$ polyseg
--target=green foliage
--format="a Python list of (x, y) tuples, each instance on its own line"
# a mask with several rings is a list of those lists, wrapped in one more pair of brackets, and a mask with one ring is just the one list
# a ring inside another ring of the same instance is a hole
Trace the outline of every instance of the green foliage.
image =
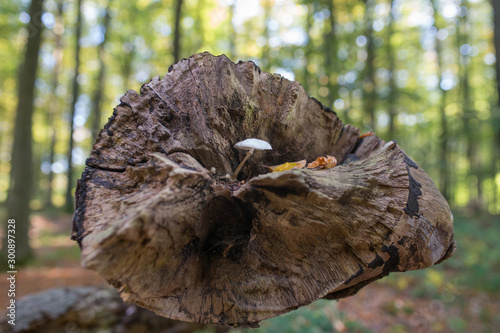
[(38, 258), (30, 263), (32, 267), (56, 267), (61, 266), (61, 262), (74, 262), (80, 260), (81, 252), (79, 248), (75, 243), (71, 245), (61, 246), (57, 247), (53, 247), (52, 251), (44, 254), (40, 254)]
[(392, 274), (383, 280), (402, 289), (412, 286), (411, 293), (414, 297), (420, 297), (440, 299), (444, 301), (451, 302), (462, 297), (462, 292), (466, 289), (479, 290), (490, 293), (496, 293), (500, 287), (500, 280), (497, 275), (500, 270), (500, 244), (498, 240), (500, 236), (500, 218), (496, 216), (467, 217), (463, 212), (455, 214), (454, 218), (455, 238), (457, 245), (457, 251), (452, 257), (441, 264), (422, 270), (407, 272), (403, 275), (398, 273)]
[(457, 317), (452, 317), (448, 319), (448, 323), (453, 332), (467, 332), (467, 325), (465, 320), (461, 318)]
[[(493, 33), (490, 2), (485, 0), (463, 3), (462, 7), (440, 0), (433, 2), (422, 0), (407, 2), (374, 1), (373, 18), (366, 17), (364, 2), (313, 0), (291, 1), (185, 0), (181, 20), (181, 57), (187, 57), (201, 51), (227, 55), (233, 60), (254, 60), (263, 70), (280, 73), (303, 84), (309, 94), (337, 112), (343, 120), (361, 128), (363, 132), (371, 130), (365, 100), (370, 95), (375, 106), (377, 135), (387, 140), (395, 139), (442, 187), (439, 170), (446, 158), (449, 181), (449, 198), (453, 206), (472, 206), (494, 213), (500, 212), (500, 162), (494, 158), (500, 156), (493, 140), (500, 135), (500, 109), (496, 104)], [(85, 0), (83, 34), (81, 42), (81, 89), (75, 120), (75, 174), (78, 175), (93, 142), (90, 131), (93, 115), (91, 98), (99, 68), (96, 50), (101, 41), (105, 43), (103, 59), (106, 67), (101, 126), (106, 122), (118, 100), (129, 89), (139, 90), (140, 85), (156, 75), (164, 76), (172, 62), (173, 32), (175, 18), (174, 1), (136, 0), (111, 3), (111, 24), (104, 42), (102, 27), (107, 0)], [(48, 186), (53, 188), (51, 200), (58, 207), (64, 203), (64, 175), (69, 128), (70, 83), (74, 61), (75, 0), (64, 1), (62, 25), (53, 24), (57, 19), (57, 0), (46, 0), (42, 21), (46, 26), (38, 75), (33, 132), (37, 184), (31, 206), (35, 209), (44, 208)], [(16, 104), (16, 83), (19, 64), (29, 31), (25, 26), (27, 1), (5, 0), (1, 4), (0, 24), (4, 37), (0, 41), (0, 57), (10, 60), (0, 63), (0, 201), (5, 200), (8, 186), (13, 123)], [(63, 35), (63, 55), (59, 83), (54, 92), (51, 87), (54, 71), (54, 43), (57, 32)], [(367, 69), (367, 23), (373, 26), (374, 74)], [(51, 165), (47, 164), (52, 130), (57, 132), (53, 169), (56, 175), (50, 185), (47, 180)], [(439, 114), (443, 106), (448, 119), (446, 137), (448, 149), (445, 157), (440, 152), (443, 130)], [(56, 119), (51, 123), (47, 114), (50, 108)], [(394, 123), (394, 133), (389, 132), (390, 120)], [(436, 48), (438, 37), (442, 46), (440, 51)], [(366, 79), (374, 76), (374, 85)]]
[(456, 237), (458, 245), (457, 251), (452, 259), (443, 263), (444, 269), (456, 272), (456, 282), (460, 286), (465, 286), (490, 292), (497, 292), (500, 288), (500, 280), (495, 272), (500, 272), (500, 244), (497, 239), (500, 239), (500, 217), (484, 216), (479, 218), (479, 220), (472, 220), (462, 215), (455, 216), (455, 225)]
[(365, 333), (372, 332), (361, 324), (347, 319), (345, 314), (336, 309), (336, 301), (319, 300), (314, 303), (281, 316), (264, 321), (260, 323), (261, 328), (250, 330), (243, 330), (243, 332), (275, 332), (292, 333), (299, 332), (309, 333), (338, 332), (334, 325), (341, 325), (342, 329), (346, 328), (348, 332), (354, 332)]

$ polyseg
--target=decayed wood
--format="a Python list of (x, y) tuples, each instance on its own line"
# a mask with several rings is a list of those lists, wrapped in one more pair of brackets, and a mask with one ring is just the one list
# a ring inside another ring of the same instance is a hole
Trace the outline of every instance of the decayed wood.
[[(169, 318), (202, 323), (254, 326), (261, 320), (282, 314), (321, 298), (335, 299), (351, 295), (368, 283), (393, 272), (424, 268), (450, 257), (454, 250), (453, 219), (448, 205), (426, 173), (393, 142), (386, 143), (374, 135), (358, 139), (359, 129), (341, 122), (333, 112), (307, 96), (300, 84), (263, 72), (251, 62), (232, 63), (225, 57), (201, 53), (174, 65), (164, 78), (156, 77), (142, 86), (140, 95), (131, 90), (124, 96), (97, 140), (78, 185), (72, 237), (82, 246), (82, 265), (97, 271), (119, 290), (121, 297)], [(256, 152), (241, 171), (239, 179), (248, 181), (230, 183), (222, 177), (234, 170), (244, 155), (233, 148), (235, 143), (251, 137), (267, 140), (273, 147), (272, 151)], [(309, 162), (326, 154), (335, 156), (341, 165), (325, 170), (294, 170), (266, 174), (263, 166), (305, 159)]]
[[(3, 312), (0, 318), (0, 331), (7, 333), (14, 332), (31, 333), (80, 332), (111, 332), (115, 333), (138, 332), (185, 333), (203, 329), (203, 325), (176, 321), (160, 317), (149, 311), (132, 304), (125, 304), (115, 290), (95, 287), (76, 287), (72, 288), (56, 288), (23, 297), (16, 302), (15, 320), (13, 320)], [(224, 332), (228, 330), (219, 328), (216, 332)], [(16, 325), (9, 324), (9, 320)]]

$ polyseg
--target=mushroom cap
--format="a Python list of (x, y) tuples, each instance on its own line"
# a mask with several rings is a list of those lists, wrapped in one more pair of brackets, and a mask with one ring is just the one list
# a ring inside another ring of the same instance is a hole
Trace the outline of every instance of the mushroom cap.
[(253, 149), (260, 150), (272, 150), (272, 149), (271, 145), (267, 142), (263, 140), (252, 138), (250, 138), (236, 143), (234, 147), (238, 149), (245, 150), (249, 150)]

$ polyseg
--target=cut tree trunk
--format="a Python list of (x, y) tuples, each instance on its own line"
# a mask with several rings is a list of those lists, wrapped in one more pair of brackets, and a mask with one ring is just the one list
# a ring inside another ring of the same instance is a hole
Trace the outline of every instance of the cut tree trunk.
[[(140, 93), (128, 91), (99, 135), (78, 185), (72, 237), (81, 244), (83, 265), (98, 272), (119, 290), (122, 298), (173, 319), (222, 325), (257, 326), (259, 321), (282, 314), (322, 298), (334, 299), (351, 295), (365, 285), (392, 272), (424, 268), (446, 259), (454, 252), (453, 219), (448, 205), (428, 175), (393, 142), (386, 143), (374, 135), (359, 137), (359, 130), (351, 125), (343, 125), (335, 113), (308, 96), (300, 84), (262, 71), (252, 62), (233, 63), (226, 57), (201, 53), (173, 65), (165, 78), (156, 77), (142, 86)], [(240, 173), (241, 182), (228, 182), (224, 176), (234, 170), (244, 155), (232, 146), (250, 136), (271, 142), (274, 150), (254, 153)], [(326, 154), (335, 156), (341, 165), (324, 171), (306, 169), (267, 173), (262, 166), (306, 159), (310, 162)]]

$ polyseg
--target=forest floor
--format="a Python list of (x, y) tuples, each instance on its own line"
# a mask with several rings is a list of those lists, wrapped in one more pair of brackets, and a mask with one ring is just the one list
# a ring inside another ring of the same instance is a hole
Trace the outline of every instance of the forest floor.
[[(487, 216), (473, 217), (462, 212), (455, 215), (455, 226), (458, 249), (453, 257), (440, 265), (414, 272), (395, 273), (360, 290), (357, 295), (338, 301), (321, 300), (285, 315), (262, 322), (261, 328), (254, 330), (233, 330), (237, 332), (433, 332), (495, 332), (500, 325), (500, 292), (500, 242), (500, 217)], [(80, 286), (109, 286), (96, 272), (81, 268), (79, 261), (80, 251), (76, 243), (70, 240), (71, 216), (33, 215), (30, 235), (31, 243), (35, 251), (35, 259), (27, 265), (18, 269), (16, 284), (16, 298), (53, 288)], [(8, 290), (6, 274), (0, 274), (0, 290)], [(5, 309), (8, 301), (7, 297), (0, 297), (0, 308)], [(202, 332), (212, 332), (209, 327)]]

